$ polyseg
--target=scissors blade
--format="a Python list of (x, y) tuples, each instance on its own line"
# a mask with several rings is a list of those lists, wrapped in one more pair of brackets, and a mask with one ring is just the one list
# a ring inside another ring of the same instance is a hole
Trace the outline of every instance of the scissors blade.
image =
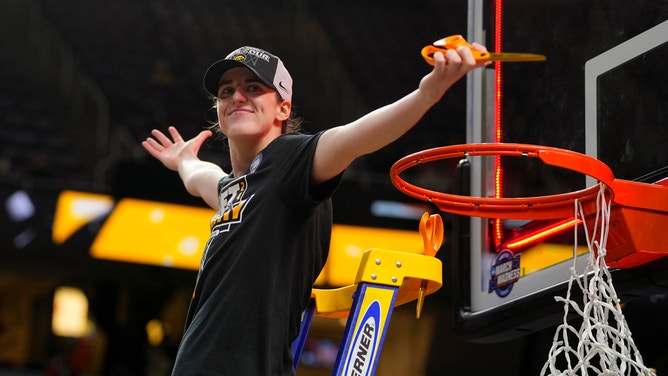
[[(532, 62), (545, 61), (547, 56), (531, 53), (492, 53), (475, 50), (471, 50), (473, 56), (477, 62), (495, 61), (508, 62)], [(426, 62), (431, 65), (434, 65), (433, 53), (437, 52), (442, 52), (444, 55), (447, 51), (447, 48), (443, 48), (432, 45), (427, 45), (422, 49), (421, 53)]]
[(493, 61), (510, 62), (530, 62), (545, 61), (547, 57), (544, 55), (528, 53), (489, 53), (489, 57), (485, 60)]

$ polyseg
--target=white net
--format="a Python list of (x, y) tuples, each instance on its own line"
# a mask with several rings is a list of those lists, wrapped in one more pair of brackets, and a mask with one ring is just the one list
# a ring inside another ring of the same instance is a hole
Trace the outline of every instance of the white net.
[[(605, 262), (606, 248), (610, 219), (610, 199), (606, 193), (605, 187), (601, 184), (596, 204), (597, 210), (591, 233), (587, 229), (581, 202), (575, 202), (575, 217), (581, 219), (589, 250), (588, 259), (584, 272), (579, 273), (576, 269), (575, 256), (568, 284), (568, 290), (565, 297), (554, 297), (564, 304), (563, 324), (559, 325), (554, 336), (548, 359), (542, 368), (541, 375), (655, 375), (654, 371), (643, 364), (642, 358), (633, 340), (621, 308), (621, 303), (613, 285), (610, 272)], [(572, 291), (579, 291), (583, 294), (581, 303), (572, 299)], [(578, 231), (576, 227), (574, 256), (578, 245)]]

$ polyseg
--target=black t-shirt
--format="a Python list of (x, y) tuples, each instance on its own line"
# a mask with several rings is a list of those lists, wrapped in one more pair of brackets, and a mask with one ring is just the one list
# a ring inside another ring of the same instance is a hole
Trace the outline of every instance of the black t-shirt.
[(280, 136), (265, 148), (254, 160), (245, 175), (238, 177), (229, 176), (221, 180), (219, 187), (220, 210), (212, 219), (211, 236), (206, 246), (186, 322), (186, 327), (176, 360), (173, 375), (292, 375), (293, 371), (291, 343), (298, 335), (301, 315), (309, 299), (311, 289), (326, 260), (330, 242), (332, 222), (331, 197), (340, 180), (340, 176), (316, 187), (310, 184), (311, 167), (319, 133), (313, 136), (290, 134)]

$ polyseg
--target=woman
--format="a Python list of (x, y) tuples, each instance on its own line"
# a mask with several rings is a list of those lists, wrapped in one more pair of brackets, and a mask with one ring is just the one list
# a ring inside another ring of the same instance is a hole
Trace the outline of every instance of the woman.
[[(219, 129), (228, 139), (232, 170), (228, 174), (216, 165), (199, 159), (197, 155), (202, 143), (213, 133), (208, 130), (185, 142), (174, 127), (169, 127), (169, 137), (157, 130), (141, 145), (168, 168), (178, 172), (188, 192), (201, 198), (218, 213), (211, 219), (211, 236), (206, 246), (186, 322), (186, 327), (172, 375), (293, 375), (291, 344), (298, 334), (301, 315), (309, 300), (311, 288), (326, 260), (332, 227), (331, 196), (338, 185), (343, 171), (358, 157), (376, 151), (397, 139), (413, 126), (442, 97), (446, 90), (473, 68), (478, 67), (468, 47), (434, 54), (434, 69), (421, 80), (418, 89), (395, 102), (372, 112), (351, 123), (310, 135), (291, 132), (292, 80), (282, 61), (273, 54), (255, 47), (241, 47), (213, 65), (205, 73), (204, 86), (215, 99)], [(472, 48), (484, 51), (484, 47), (474, 43)]]

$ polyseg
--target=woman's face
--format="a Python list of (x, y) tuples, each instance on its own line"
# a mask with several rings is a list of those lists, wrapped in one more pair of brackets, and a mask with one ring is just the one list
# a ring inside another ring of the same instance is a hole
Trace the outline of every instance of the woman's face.
[(265, 84), (249, 68), (237, 67), (227, 71), (221, 76), (217, 98), (217, 114), (221, 130), (230, 140), (252, 138), (260, 138), (277, 131), (280, 135), (282, 122), (288, 118), (290, 109), (289, 102), (280, 101), (275, 90)]

